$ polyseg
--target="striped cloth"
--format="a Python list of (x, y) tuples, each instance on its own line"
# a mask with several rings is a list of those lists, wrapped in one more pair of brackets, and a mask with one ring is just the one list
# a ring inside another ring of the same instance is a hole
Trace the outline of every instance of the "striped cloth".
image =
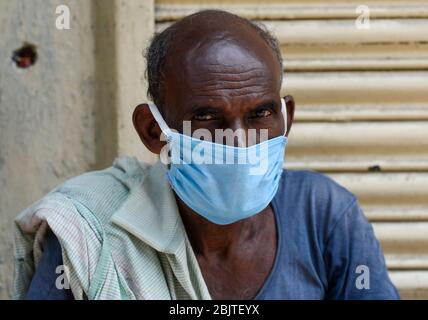
[(15, 242), (14, 251), (15, 271), (13, 285), (14, 299), (24, 298), (43, 251), (43, 242), (49, 227), (61, 243), (65, 274), (75, 299), (211, 299), (180, 217), (174, 196), (165, 174), (165, 166), (159, 162), (152, 166), (142, 163), (132, 157), (122, 157), (115, 160), (112, 166), (102, 171), (89, 172), (69, 180), (50, 192), (46, 196), (23, 211), (15, 220)]

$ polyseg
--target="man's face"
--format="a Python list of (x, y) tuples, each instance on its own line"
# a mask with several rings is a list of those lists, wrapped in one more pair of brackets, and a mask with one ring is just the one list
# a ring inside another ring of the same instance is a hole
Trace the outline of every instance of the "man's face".
[[(253, 36), (250, 40), (248, 31), (240, 35), (235, 32), (233, 36), (225, 32), (206, 35), (201, 34), (198, 41), (185, 41), (178, 43), (174, 49), (174, 53), (169, 56), (165, 67), (164, 116), (170, 127), (182, 132), (183, 121), (191, 121), (192, 131), (203, 128), (209, 130), (214, 138), (214, 129), (222, 129), (243, 130), (256, 129), (257, 143), (260, 129), (268, 129), (268, 139), (284, 134), (284, 119), (281, 112), (280, 93), (282, 71), (275, 55), (263, 39)], [(234, 144), (239, 143), (235, 139)]]

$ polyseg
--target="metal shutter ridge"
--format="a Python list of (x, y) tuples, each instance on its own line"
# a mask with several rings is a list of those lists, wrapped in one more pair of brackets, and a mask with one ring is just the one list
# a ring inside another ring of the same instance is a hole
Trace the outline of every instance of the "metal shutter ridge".
[(372, 223), (384, 251), (392, 280), (397, 285), (403, 298), (428, 298), (428, 1), (366, 1), (370, 15), (370, 29), (357, 29), (355, 22), (359, 15), (356, 11), (361, 1), (266, 1), (261, 5), (259, 1), (178, 1), (158, 0), (156, 4), (156, 26), (159, 31), (172, 22), (198, 10), (210, 8), (224, 9), (263, 23), (278, 37), (284, 55), (286, 71), (282, 94), (292, 94), (296, 100), (296, 121), (291, 133), (286, 162), (287, 168), (305, 168), (325, 173), (357, 195), (366, 215)]

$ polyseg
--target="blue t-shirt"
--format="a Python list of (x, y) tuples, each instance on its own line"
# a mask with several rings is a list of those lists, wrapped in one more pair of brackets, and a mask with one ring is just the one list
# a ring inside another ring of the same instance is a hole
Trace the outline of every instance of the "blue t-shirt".
[[(255, 299), (399, 299), (399, 294), (389, 278), (382, 251), (371, 226), (364, 215), (354, 195), (324, 175), (308, 171), (284, 170), (277, 193), (271, 203), (277, 223), (278, 245), (274, 265), (267, 279)], [(55, 282), (58, 276), (55, 271), (56, 267), (62, 264), (61, 248), (54, 234), (49, 234), (43, 254), (27, 294), (27, 299), (73, 299), (72, 291), (64, 289), (56, 289)]]

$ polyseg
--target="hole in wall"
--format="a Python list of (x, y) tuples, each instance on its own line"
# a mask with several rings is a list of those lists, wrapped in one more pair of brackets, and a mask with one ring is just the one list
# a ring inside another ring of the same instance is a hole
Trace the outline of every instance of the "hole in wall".
[(15, 64), (18, 68), (25, 69), (26, 69), (32, 66), (36, 63), (37, 59), (37, 53), (36, 46), (28, 43), (25, 43), (22, 47), (18, 49), (13, 52), (12, 59)]

